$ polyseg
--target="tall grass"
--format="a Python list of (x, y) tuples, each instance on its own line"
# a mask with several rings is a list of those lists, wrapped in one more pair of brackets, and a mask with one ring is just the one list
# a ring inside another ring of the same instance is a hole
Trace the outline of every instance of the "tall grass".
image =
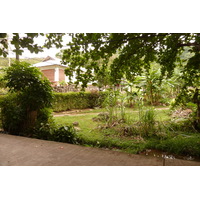
[(125, 122), (129, 120), (129, 117), (127, 115), (126, 108), (125, 103), (126, 105), (126, 97), (118, 91), (113, 91), (113, 90), (109, 92), (103, 103), (103, 106), (106, 110), (108, 114), (108, 120), (106, 122), (108, 126), (112, 126), (113, 123), (117, 121)]
[(110, 91), (107, 95), (103, 103), (103, 107), (105, 108), (108, 113), (108, 118), (106, 122), (106, 123), (109, 127), (114, 121), (115, 119), (116, 121), (117, 113), (117, 105), (116, 107), (118, 100), (117, 94), (118, 95), (116, 91)]
[[(184, 130), (182, 126), (178, 127), (173, 127), (168, 118), (168, 113), (164, 110), (160, 110), (158, 111), (153, 108), (149, 108), (141, 107), (138, 112), (130, 112), (130, 109), (128, 110), (129, 116), (132, 116), (131, 120), (131, 124), (122, 123), (115, 126), (109, 127), (105, 129), (101, 129), (97, 128), (100, 124), (97, 122), (92, 120), (93, 117), (97, 116), (97, 113), (87, 115), (86, 113), (84, 117), (82, 115), (78, 116), (73, 115), (71, 116), (56, 117), (55, 121), (60, 124), (72, 123), (75, 121), (79, 122), (80, 131), (78, 131), (79, 143), (85, 145), (104, 148), (115, 149), (125, 151), (131, 153), (138, 153), (146, 149), (156, 149), (167, 152), (182, 155), (200, 156), (200, 136), (191, 129), (191, 132), (183, 132)], [(182, 132), (178, 133), (181, 129), (182, 129)], [(160, 122), (157, 120), (160, 119)]]
[(156, 119), (155, 121), (156, 114), (155, 116), (155, 111), (154, 107), (151, 107), (145, 110), (144, 107), (140, 106), (139, 109), (139, 113), (138, 111), (139, 116), (140, 132), (140, 136), (148, 136), (152, 135), (155, 131), (155, 125)]

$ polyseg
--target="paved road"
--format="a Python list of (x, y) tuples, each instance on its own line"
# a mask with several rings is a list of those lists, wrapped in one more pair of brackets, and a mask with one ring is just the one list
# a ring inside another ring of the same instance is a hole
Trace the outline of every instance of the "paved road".
[[(148, 157), (141, 155), (136, 155), (119, 152), (114, 151), (95, 148), (86, 147), (64, 143), (55, 142), (51, 141), (47, 141), (29, 138), (23, 137), (4, 134), (0, 134), (0, 166), (163, 166), (163, 158)], [(200, 162), (190, 161), (175, 159), (165, 159), (165, 166), (200, 166)]]

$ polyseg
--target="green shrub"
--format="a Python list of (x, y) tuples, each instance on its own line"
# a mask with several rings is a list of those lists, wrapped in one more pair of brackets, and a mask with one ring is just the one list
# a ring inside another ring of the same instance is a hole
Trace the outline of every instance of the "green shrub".
[(46, 123), (50, 122), (48, 121), (53, 121), (52, 109), (48, 108), (42, 108), (44, 109), (40, 109), (38, 112), (37, 120), (37, 124)]
[(49, 81), (43, 75), (37, 68), (31, 67), (29, 63), (23, 62), (14, 62), (10, 67), (6, 68), (5, 72), (4, 80), (6, 81), (6, 85), (9, 89), (9, 92), (5, 98), (1, 99), (0, 103), (1, 105), (1, 114), (2, 126), (4, 130), (12, 134), (21, 135), (21, 134), (29, 136), (29, 131), (37, 124), (38, 116), (40, 116), (39, 123), (43, 119), (45, 123), (49, 115), (46, 110), (44, 114), (44, 109), (51, 106), (53, 98), (52, 88)]
[(53, 107), (53, 111), (60, 112), (58, 111), (63, 111), (73, 109), (78, 109), (93, 108), (99, 106), (101, 106), (103, 101), (105, 97), (105, 93), (103, 92), (96, 93), (88, 92), (70, 92), (68, 93), (55, 93), (54, 96)]
[(12, 134), (19, 134), (24, 131), (23, 130), (24, 121), (26, 117), (26, 110), (22, 107), (20, 105), (20, 101), (16, 94), (10, 94), (3, 99), (0, 104), (1, 106), (1, 112), (2, 128), (6, 131)]
[(34, 67), (30, 67), (30, 64), (25, 62), (19, 62), (15, 61), (17, 62), (12, 63), (11, 67), (7, 68), (6, 67), (6, 72), (4, 78), (6, 81), (6, 87), (8, 87), (10, 92), (16, 92), (17, 94), (20, 98), (21, 104), (31, 111), (33, 111), (46, 107), (50, 107), (52, 102), (53, 97), (52, 88), (49, 81), (42, 73), (38, 68)]
[(53, 140), (52, 134), (53, 136), (54, 128), (53, 129), (52, 124), (51, 122), (49, 123), (45, 123), (37, 124), (32, 130), (32, 137), (39, 139), (48, 140)]
[[(10, 133), (10, 134), (21, 135), (26, 132), (29, 136), (29, 129), (26, 130), (24, 126), (27, 119), (27, 113), (26, 108), (22, 107), (20, 103), (20, 98), (14, 93), (12, 93), (4, 97), (0, 103), (1, 111), (0, 116), (1, 122), (2, 120), (2, 125), (1, 125), (4, 130)], [(48, 123), (46, 122), (53, 120), (52, 110), (48, 108), (43, 108), (38, 111), (37, 116), (36, 124), (44, 123)]]
[(68, 125), (60, 126), (54, 123), (55, 122), (52, 122), (48, 123), (42, 123), (33, 129), (33, 137), (37, 138), (38, 139), (50, 140), (53, 141), (70, 143), (75, 144), (77, 143), (77, 135), (76, 131), (72, 125)]
[(74, 144), (77, 143), (77, 137), (76, 132), (73, 126), (71, 125), (67, 125), (69, 126), (60, 126), (59, 128), (59, 126), (54, 130), (53, 137), (53, 141), (62, 142), (70, 143)]

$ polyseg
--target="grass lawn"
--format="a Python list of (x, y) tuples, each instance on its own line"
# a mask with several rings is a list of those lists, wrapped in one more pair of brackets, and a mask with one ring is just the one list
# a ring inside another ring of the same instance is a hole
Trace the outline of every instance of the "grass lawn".
[[(95, 117), (97, 117), (98, 113), (106, 110), (104, 109), (97, 109), (91, 110), (82, 110), (76, 114), (69, 115), (65, 116), (60, 116), (54, 117), (56, 123), (63, 125), (71, 124), (74, 122), (79, 122), (78, 128), (80, 128), (78, 135), (82, 145), (87, 146), (91, 146), (96, 147), (105, 148), (132, 153), (139, 153), (144, 151), (147, 149), (155, 149), (171, 153), (178, 155), (185, 155), (189, 156), (200, 157), (200, 136), (192, 130), (190, 131), (183, 130), (171, 131), (176, 129), (175, 128), (171, 129), (171, 125), (166, 126), (164, 130), (167, 134), (159, 136), (152, 135), (151, 137), (140, 137), (139, 134), (126, 136), (116, 131), (118, 129), (106, 128), (101, 129), (97, 127), (102, 125), (102, 122), (98, 122), (91, 120)], [(165, 109), (159, 108), (155, 110), (155, 119), (161, 123), (159, 124), (167, 124), (170, 119), (169, 113), (169, 109), (163, 108)], [(128, 117), (137, 123), (139, 119), (138, 110), (134, 109), (127, 108), (126, 112)]]
[[(97, 128), (101, 123), (93, 121), (92, 118), (93, 118), (97, 116), (99, 112), (102, 112), (106, 110), (104, 109), (96, 109), (94, 110), (82, 110), (76, 114), (69, 115), (65, 116), (56, 117), (54, 118), (56, 123), (59, 124), (64, 125), (71, 124), (74, 122), (78, 122), (80, 130), (79, 129), (78, 134), (82, 141), (83, 141), (83, 145), (89, 146), (104, 147), (106, 148), (120, 150), (131, 153), (137, 153), (144, 150), (146, 142), (142, 139), (138, 138), (138, 136), (133, 136), (125, 137), (118, 134), (114, 131), (111, 129), (107, 129), (101, 130)], [(156, 119), (163, 120), (169, 119), (169, 116), (167, 115), (169, 111), (167, 110), (156, 110)], [(134, 109), (127, 108), (127, 115), (128, 115), (130, 119), (134, 119), (136, 122), (139, 118), (138, 117), (138, 112)]]
[(84, 136), (90, 138), (94, 140), (102, 139), (103, 135), (97, 131), (95, 131), (96, 126), (97, 128), (97, 123), (92, 120), (93, 117), (97, 116), (97, 114), (91, 114), (85, 113), (85, 115), (80, 114), (78, 115), (63, 116), (59, 117), (55, 117), (55, 119), (56, 123), (64, 125), (68, 124), (72, 124), (74, 122), (78, 122), (81, 130), (79, 131), (79, 135)]

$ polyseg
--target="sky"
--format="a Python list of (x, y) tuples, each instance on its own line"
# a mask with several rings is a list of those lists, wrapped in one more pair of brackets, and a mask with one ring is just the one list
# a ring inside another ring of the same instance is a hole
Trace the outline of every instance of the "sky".
[[(48, 56), (53, 57), (55, 57), (56, 54), (60, 52), (61, 48), (57, 49), (59, 48), (54, 47), (49, 49), (46, 48), (42, 51), (44, 52), (39, 52), (38, 54), (34, 53), (32, 53), (26, 49), (24, 49), (24, 51), (20, 57), (21, 58), (37, 58), (35, 57), (39, 58), (41, 58), (39, 57), (44, 58)], [(45, 37), (41, 36), (40, 36), (36, 38), (35, 39), (35, 43), (42, 46), (43, 45), (45, 41)], [(9, 58), (10, 57), (15, 57), (15, 53), (11, 51), (14, 49), (14, 46), (10, 44)], [(67, 44), (70, 38), (68, 36), (64, 36), (63, 39), (63, 45), (65, 46)], [(12, 33), (7, 33), (9, 34), (9, 38), (12, 38)], [(21, 36), (23, 36), (23, 33), (21, 33)], [(63, 47), (65, 48), (67, 47)]]

